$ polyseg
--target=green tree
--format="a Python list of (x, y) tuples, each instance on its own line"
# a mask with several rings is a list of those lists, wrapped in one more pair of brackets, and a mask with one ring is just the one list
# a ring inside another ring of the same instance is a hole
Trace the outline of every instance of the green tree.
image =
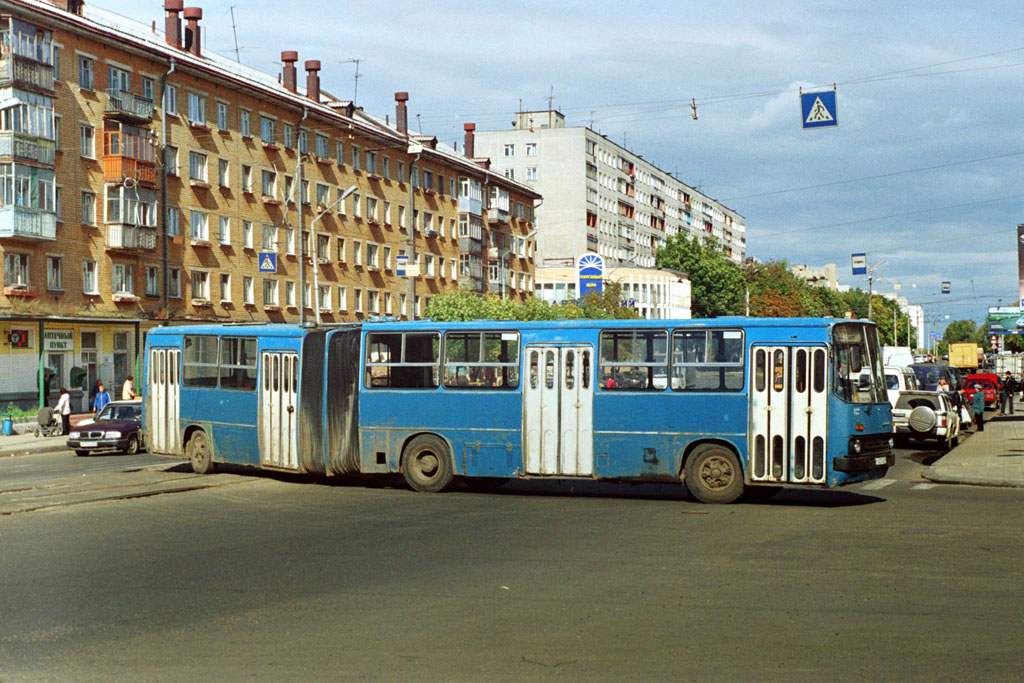
[(519, 321), (594, 318), (594, 319), (637, 318), (636, 310), (622, 305), (622, 287), (616, 282), (604, 282), (604, 293), (588, 295), (582, 303), (572, 302), (563, 304), (545, 302), (532, 296), (521, 303), (488, 295), (483, 296), (465, 289), (432, 297), (424, 313), (425, 317), (440, 321), (463, 321), (484, 319), (497, 320), (515, 320)]
[(691, 286), (692, 308), (697, 317), (715, 317), (725, 315), (738, 315), (744, 313), (745, 285), (744, 276), (740, 266), (725, 255), (719, 242), (713, 239), (703, 243), (696, 239), (689, 239), (681, 232), (669, 238), (665, 246), (657, 252), (655, 265), (687, 273)]

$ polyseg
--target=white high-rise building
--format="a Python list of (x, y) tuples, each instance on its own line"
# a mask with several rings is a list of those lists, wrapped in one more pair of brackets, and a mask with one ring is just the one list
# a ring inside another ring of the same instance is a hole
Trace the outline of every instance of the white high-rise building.
[(654, 267), (656, 252), (670, 236), (682, 232), (702, 239), (717, 238), (730, 258), (741, 263), (745, 257), (745, 221), (741, 215), (689, 186), (639, 156), (586, 127), (565, 127), (564, 116), (556, 110), (517, 113), (513, 130), (475, 131), (475, 157), (490, 157), (492, 168), (537, 190), (544, 197), (534, 216), (537, 232), (537, 265), (565, 263), (587, 252), (598, 253), (611, 265), (630, 262), (642, 267)]

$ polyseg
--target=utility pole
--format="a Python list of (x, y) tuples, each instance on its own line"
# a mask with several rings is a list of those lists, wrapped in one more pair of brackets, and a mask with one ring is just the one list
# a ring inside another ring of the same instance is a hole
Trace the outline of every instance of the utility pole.
[[(299, 283), (298, 304), (300, 315), (300, 326), (305, 324), (305, 271), (306, 241), (303, 234), (303, 153), (300, 148), (297, 153), (296, 168), (296, 183), (295, 190), (298, 195), (298, 199), (296, 203), (298, 214), (298, 225), (297, 232), (300, 243), (298, 268), (299, 274)], [(308, 114), (307, 108), (303, 107), (302, 116), (298, 121), (296, 128), (296, 135), (301, 135), (302, 125)]]

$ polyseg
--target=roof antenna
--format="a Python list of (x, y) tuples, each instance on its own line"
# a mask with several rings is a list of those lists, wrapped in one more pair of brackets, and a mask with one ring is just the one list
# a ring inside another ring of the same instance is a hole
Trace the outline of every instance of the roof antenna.
[(358, 58), (354, 58), (339, 62), (344, 64), (349, 63), (355, 63), (354, 88), (354, 93), (352, 102), (354, 106), (357, 100), (358, 88), (358, 81), (360, 77), (359, 70), (360, 63), (365, 60)]
[(692, 118), (694, 120), (698, 120), (697, 106), (695, 102), (695, 98), (691, 98)]
[(231, 14), (232, 24), (232, 28), (234, 39), (235, 48), (236, 56), (236, 62), (240, 62), (239, 48), (237, 38), (237, 34), (234, 15), (233, 11), (235, 7), (233, 4), (229, 9)]

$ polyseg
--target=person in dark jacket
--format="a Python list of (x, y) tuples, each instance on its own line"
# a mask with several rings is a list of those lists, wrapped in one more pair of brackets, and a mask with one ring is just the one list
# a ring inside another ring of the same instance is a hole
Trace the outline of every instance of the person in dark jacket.
[(985, 401), (983, 392), (979, 383), (974, 385), (975, 391), (971, 400), (971, 410), (977, 429), (979, 432), (984, 430), (984, 417)]
[(1003, 379), (1001, 388), (1000, 415), (1010, 414), (1014, 414), (1014, 395), (1019, 389), (1017, 383), (1008, 370)]

